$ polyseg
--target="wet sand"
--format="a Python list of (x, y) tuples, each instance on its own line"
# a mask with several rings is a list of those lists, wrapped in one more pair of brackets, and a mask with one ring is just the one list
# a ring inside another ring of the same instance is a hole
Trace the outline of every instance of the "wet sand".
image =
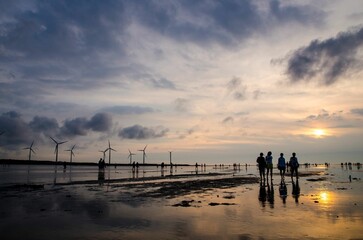
[[(110, 181), (103, 179), (95, 181), (81, 181), (71, 184), (18, 184), (0, 188), (0, 229), (3, 239), (363, 239), (361, 228), (363, 222), (362, 171), (356, 169), (348, 170), (337, 168), (319, 168), (302, 172), (298, 181), (286, 176), (285, 181), (286, 189), (281, 185), (280, 176), (276, 174), (263, 184), (254, 174), (208, 174), (181, 176), (155, 177), (144, 179), (125, 179)], [(347, 175), (352, 175), (354, 180), (349, 181)]]

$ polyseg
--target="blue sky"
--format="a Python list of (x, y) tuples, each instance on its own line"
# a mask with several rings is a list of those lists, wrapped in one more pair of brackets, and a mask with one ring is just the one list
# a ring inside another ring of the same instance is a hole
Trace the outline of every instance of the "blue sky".
[(74, 161), (97, 161), (102, 155), (99, 151), (108, 148), (108, 140), (116, 151), (112, 156), (112, 162), (127, 163), (128, 149), (137, 154), (133, 159), (140, 162), (143, 156), (137, 151), (147, 145), (147, 162), (158, 163), (168, 160), (171, 150), (175, 162), (192, 163), (254, 163), (259, 152), (272, 151), (276, 159), (281, 151), (289, 156), (294, 150), (303, 162), (325, 162), (360, 161), (363, 153), (362, 57), (363, 53), (363, 6), (360, 1), (235, 1), (231, 0), (221, 1), (141, 1), (0, 1), (0, 132), (0, 158), (28, 159), (27, 147), (34, 141), (35, 159), (54, 160), (54, 145), (49, 136), (66, 143), (60, 146), (60, 161), (69, 161), (69, 152), (64, 151), (76, 144)]

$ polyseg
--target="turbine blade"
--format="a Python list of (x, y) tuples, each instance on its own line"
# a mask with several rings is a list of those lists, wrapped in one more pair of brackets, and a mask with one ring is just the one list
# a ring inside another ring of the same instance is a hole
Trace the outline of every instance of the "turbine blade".
[(73, 150), (74, 149), (76, 145), (72, 145), (74, 146), (70, 149)]
[(146, 145), (143, 150), (145, 151), (148, 145)]
[(69, 141), (64, 141), (57, 144), (63, 144)]
[(128, 150), (131, 155), (131, 152), (128, 148)]
[(33, 140), (30, 146), (30, 148), (33, 146), (34, 142), (34, 140)]
[(49, 136), (54, 142), (54, 143), (58, 144), (58, 142), (53, 138)]

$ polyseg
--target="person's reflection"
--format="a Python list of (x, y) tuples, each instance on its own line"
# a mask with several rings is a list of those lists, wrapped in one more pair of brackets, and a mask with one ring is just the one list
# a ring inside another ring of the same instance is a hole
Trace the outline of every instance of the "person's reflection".
[(295, 199), (295, 202), (298, 203), (298, 201), (300, 193), (299, 180), (297, 179), (295, 183), (293, 179), (292, 180), (292, 195)]
[(287, 189), (284, 179), (281, 179), (280, 185), (279, 187), (279, 191), (280, 197), (282, 200), (284, 205), (285, 204), (286, 204), (287, 193)]
[(266, 188), (264, 180), (263, 182), (260, 182), (260, 186), (258, 200), (259, 198), (260, 204), (263, 206), (261, 207), (265, 207), (266, 199)]
[(105, 173), (104, 169), (99, 169), (98, 175), (98, 179), (99, 185), (103, 185), (104, 183), (105, 177)]
[(272, 178), (271, 177), (271, 184), (268, 179), (267, 181), (267, 199), (269, 203), (271, 208), (275, 207), (274, 206), (274, 191)]

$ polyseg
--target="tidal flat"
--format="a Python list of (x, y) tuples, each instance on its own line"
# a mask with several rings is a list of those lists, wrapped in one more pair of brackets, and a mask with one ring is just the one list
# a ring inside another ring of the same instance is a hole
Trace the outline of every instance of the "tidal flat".
[[(65, 172), (58, 169), (55, 182), (53, 175), (47, 172), (47, 177), (40, 178), (38, 173), (31, 175), (32, 169), (24, 176), (17, 171), (18, 176), (22, 176), (20, 180), (0, 184), (0, 228), (3, 239), (363, 239), (361, 228), (363, 221), (363, 199), (362, 170), (354, 166), (349, 168), (336, 165), (327, 168), (323, 166), (305, 168), (301, 166), (299, 179), (291, 179), (288, 172), (283, 183), (276, 169), (272, 178), (260, 182), (255, 165), (236, 170), (230, 168), (216, 169), (211, 166), (197, 174), (192, 167), (179, 168), (177, 172), (167, 171), (160, 173), (160, 169), (140, 169), (137, 177), (128, 169), (110, 169), (100, 173), (96, 170), (73, 169), (72, 178), (68, 168)], [(10, 166), (1, 170), (2, 175), (9, 175), (15, 170)]]

